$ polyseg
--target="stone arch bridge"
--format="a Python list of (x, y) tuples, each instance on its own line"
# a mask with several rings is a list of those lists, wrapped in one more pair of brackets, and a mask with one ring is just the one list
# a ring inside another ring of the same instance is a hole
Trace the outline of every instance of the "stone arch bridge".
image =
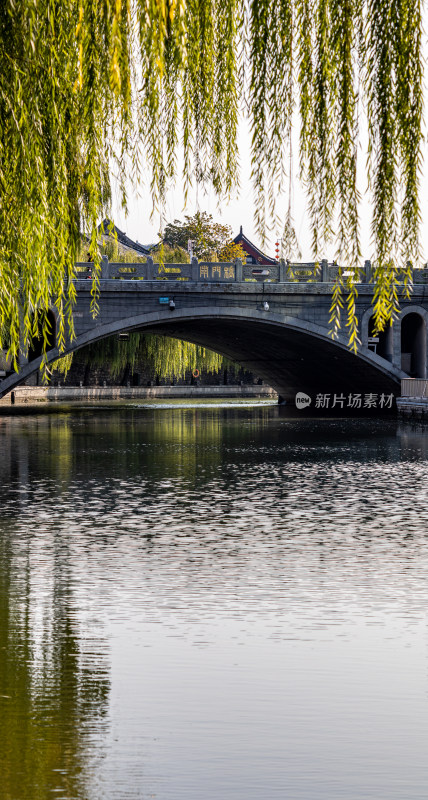
[[(412, 301), (403, 301), (401, 312), (394, 325), (377, 337), (373, 336), (371, 266), (367, 261), (358, 290), (357, 309), (362, 343), (356, 355), (349, 351), (345, 329), (335, 341), (329, 335), (329, 320), (333, 284), (339, 268), (324, 261), (319, 264), (290, 264), (283, 262), (268, 268), (257, 268), (239, 262), (216, 264), (192, 260), (191, 264), (169, 264), (164, 267), (154, 264), (150, 258), (143, 264), (110, 263), (103, 257), (99, 315), (94, 319), (90, 313), (91, 264), (78, 264), (76, 281), (77, 299), (74, 316), (76, 338), (67, 344), (67, 353), (108, 336), (131, 331), (153, 332), (187, 340), (207, 347), (236, 361), (262, 378), (278, 391), (281, 398), (291, 402), (298, 391), (313, 397), (318, 394), (346, 395), (350, 393), (399, 394), (402, 377), (427, 377), (428, 269), (415, 271)], [(27, 380), (40, 367), (41, 357), (35, 350), (26, 358), (22, 357), (19, 373), (6, 374), (0, 384), (0, 397)], [(59, 354), (53, 339), (49, 357), (53, 361)]]

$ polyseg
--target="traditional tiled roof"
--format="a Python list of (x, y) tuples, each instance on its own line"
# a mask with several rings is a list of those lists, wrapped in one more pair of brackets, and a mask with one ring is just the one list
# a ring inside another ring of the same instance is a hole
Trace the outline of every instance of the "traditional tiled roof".
[(118, 243), (127, 249), (134, 251), (140, 255), (145, 256), (149, 255), (150, 251), (150, 248), (139, 243), (133, 240), (129, 237), (108, 219), (105, 219), (98, 227), (99, 232), (105, 237), (113, 238), (116, 235)]
[(243, 250), (254, 259), (254, 263), (262, 265), (270, 265), (270, 266), (278, 264), (277, 260), (268, 256), (253, 244), (243, 233), (243, 229), (241, 225), (240, 232), (233, 240), (236, 244), (240, 244)]

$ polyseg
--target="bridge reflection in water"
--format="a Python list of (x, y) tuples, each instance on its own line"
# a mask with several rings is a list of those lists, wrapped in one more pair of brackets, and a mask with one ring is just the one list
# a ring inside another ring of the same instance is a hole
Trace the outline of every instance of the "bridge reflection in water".
[[(283, 399), (292, 400), (298, 391), (310, 394), (388, 393), (399, 394), (402, 377), (427, 377), (428, 269), (415, 270), (412, 299), (403, 301), (400, 314), (393, 325), (379, 335), (375, 335), (372, 303), (374, 290), (370, 262), (366, 262), (361, 274), (356, 309), (361, 335), (361, 344), (356, 355), (349, 351), (346, 326), (335, 341), (330, 336), (330, 312), (333, 287), (339, 268), (324, 261), (319, 264), (294, 264), (282, 262), (264, 269), (244, 264), (239, 260), (227, 263), (198, 262), (196, 258), (189, 264), (169, 264), (164, 267), (149, 259), (143, 264), (110, 263), (103, 257), (101, 274), (100, 309), (96, 319), (90, 314), (92, 264), (78, 263), (75, 283), (77, 298), (74, 314), (76, 338), (68, 342), (66, 352), (71, 352), (100, 339), (127, 331), (154, 332), (190, 341), (216, 351), (241, 364), (271, 385)], [(23, 357), (19, 373), (7, 376), (0, 384), (0, 397), (39, 370), (41, 354), (34, 348), (27, 359)], [(52, 361), (60, 355), (55, 344), (55, 312), (52, 308), (52, 348), (48, 355)]]

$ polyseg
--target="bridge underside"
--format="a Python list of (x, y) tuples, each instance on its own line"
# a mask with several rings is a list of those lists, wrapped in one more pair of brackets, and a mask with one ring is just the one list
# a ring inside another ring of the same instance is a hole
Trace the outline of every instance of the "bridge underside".
[[(88, 317), (89, 323), (71, 344), (67, 352), (79, 349), (87, 344), (124, 331), (152, 332), (190, 341), (221, 353), (254, 373), (275, 389), (283, 400), (293, 401), (297, 392), (303, 392), (314, 398), (317, 394), (346, 395), (360, 393), (399, 394), (401, 373), (386, 360), (361, 347), (357, 355), (349, 351), (345, 341), (335, 342), (320, 328), (298, 321), (287, 321), (278, 314), (261, 315), (258, 311), (214, 308), (210, 309), (178, 309), (171, 314), (168, 310), (154, 312), (150, 310), (131, 316), (123, 315), (121, 309), (115, 308), (116, 319), (102, 325)], [(4, 395), (37, 370), (41, 359), (37, 358), (24, 366), (20, 373), (8, 377), (0, 384), (0, 395)], [(58, 357), (58, 352), (55, 348), (47, 354), (51, 361)]]
[(297, 392), (304, 392), (313, 397), (318, 393), (334, 394), (365, 393), (399, 393), (399, 380), (388, 373), (390, 364), (385, 361), (385, 371), (334, 342), (291, 329), (255, 321), (226, 319), (172, 320), (150, 328), (153, 333), (160, 333), (193, 342), (218, 352), (237, 362), (261, 378), (278, 391), (279, 395), (286, 400), (293, 400)]

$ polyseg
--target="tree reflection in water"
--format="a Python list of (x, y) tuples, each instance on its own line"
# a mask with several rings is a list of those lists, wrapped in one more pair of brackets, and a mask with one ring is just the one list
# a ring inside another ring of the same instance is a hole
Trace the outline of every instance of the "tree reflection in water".
[[(208, 709), (212, 695), (211, 655), (226, 713), (244, 687), (234, 735), (224, 740), (223, 762), (236, 768), (235, 796), (243, 796), (243, 779), (256, 788), (272, 779), (276, 788), (297, 774), (294, 796), (316, 796), (324, 776), (335, 775), (343, 744), (343, 781), (355, 774), (355, 797), (366, 797), (366, 773), (358, 769), (366, 758), (369, 774), (377, 776), (376, 752), (362, 726), (349, 725), (366, 700), (379, 696), (373, 742), (386, 738), (392, 713), (408, 722), (400, 727), (408, 744), (401, 774), (395, 739), (383, 749), (392, 766), (382, 776), (394, 789), (400, 776), (411, 774), (408, 764), (422, 764), (418, 748), (426, 717), (406, 714), (416, 696), (411, 677), (395, 697), (397, 681), (407, 674), (399, 658), (393, 671), (387, 643), (384, 658), (370, 645), (367, 662), (347, 656), (348, 641), (359, 651), (364, 614), (381, 633), (384, 620), (403, 618), (401, 659), (415, 620), (422, 619), (425, 606), (427, 429), (381, 421), (288, 419), (282, 409), (260, 408), (249, 411), (204, 409), (100, 412), (0, 419), (0, 800), (100, 800), (100, 796), (147, 796), (164, 781), (168, 797), (203, 798), (207, 785), (213, 786), (210, 797), (225, 797), (219, 754), (210, 762), (212, 737), (207, 731), (206, 706), (193, 703), (194, 722), (183, 735), (182, 720), (190, 708), (177, 687), (194, 684), (205, 697), (202, 663), (206, 663)], [(273, 761), (246, 757), (257, 740), (257, 727), (247, 723), (254, 696), (251, 654), (240, 656), (247, 683), (238, 678), (229, 653), (252, 641), (256, 630), (263, 659), (277, 665), (276, 682), (266, 682), (262, 660), (259, 673), (268, 689), (259, 704), (263, 736), (275, 757)], [(319, 772), (298, 771), (301, 710), (313, 687), (314, 713), (309, 702), (306, 728)], [(360, 676), (361, 663), (381, 677), (392, 703), (386, 703)], [(224, 722), (216, 707), (213, 731), (222, 748)], [(317, 693), (316, 647), (327, 667), (320, 673), (324, 692)], [(333, 698), (327, 724), (316, 703)], [(419, 772), (406, 796), (417, 797), (424, 774)], [(181, 755), (199, 751), (200, 772)], [(291, 651), (293, 641), (297, 669), (282, 670)], [(346, 732), (335, 738), (338, 709)], [(353, 663), (355, 693), (346, 694)], [(348, 701), (336, 704), (336, 685)], [(288, 679), (296, 681), (297, 691), (287, 694)], [(416, 658), (416, 681), (422, 674), (421, 659)], [(159, 660), (156, 649), (160, 640), (166, 656)], [(171, 720), (168, 696), (177, 700)], [(114, 688), (110, 691), (110, 662)], [(325, 630), (331, 637), (326, 650)]]
[(65, 798), (88, 797), (85, 787), (89, 778), (90, 766), (87, 762), (87, 740), (92, 731), (98, 731), (107, 724), (106, 715), (109, 686), (105, 642), (101, 637), (82, 641), (73, 602), (73, 590), (67, 561), (68, 555), (63, 542), (55, 541), (54, 531), (49, 531), (42, 558), (32, 553), (30, 532), (17, 550), (17, 539), (13, 521), (7, 526), (2, 522), (0, 542), (0, 767), (1, 797), (5, 800), (44, 800), (49, 797)]

